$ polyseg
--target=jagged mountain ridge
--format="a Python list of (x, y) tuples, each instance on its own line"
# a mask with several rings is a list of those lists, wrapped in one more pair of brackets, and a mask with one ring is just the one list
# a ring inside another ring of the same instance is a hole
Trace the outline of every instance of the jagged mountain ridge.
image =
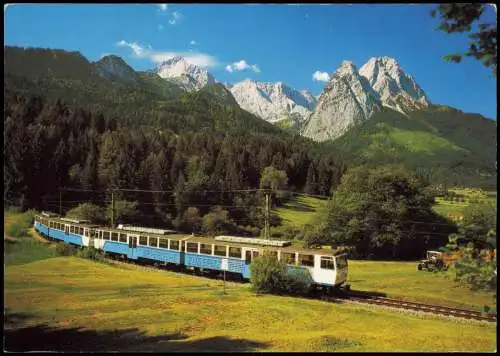
[(180, 56), (175, 56), (159, 64), (155, 72), (162, 78), (168, 81), (170, 81), (178, 85), (188, 91), (198, 90), (209, 84), (215, 84), (216, 82), (213, 76), (209, 73), (207, 69), (190, 63), (184, 58)]
[(298, 122), (303, 121), (307, 118), (314, 108), (316, 104), (316, 100), (309, 91), (304, 90), (300, 92), (295, 89), (288, 86), (281, 82), (273, 83), (266, 83), (247, 79), (233, 85), (225, 85), (231, 92), (238, 103), (242, 108), (260, 117), (269, 122), (274, 123), (286, 119), (292, 118)]
[(324, 141), (341, 137), (351, 128), (369, 119), (384, 106), (400, 112), (406, 115), (409, 111), (427, 108), (430, 103), (425, 93), (412, 77), (406, 74), (394, 59), (385, 57), (373, 57), (358, 71), (355, 65), (349, 61), (344, 61), (333, 75), (318, 99), (318, 104), (301, 131), (302, 135), (317, 141)]

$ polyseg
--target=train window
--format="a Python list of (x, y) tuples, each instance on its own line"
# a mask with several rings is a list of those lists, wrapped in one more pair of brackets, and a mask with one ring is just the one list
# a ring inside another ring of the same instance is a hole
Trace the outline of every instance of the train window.
[(149, 246), (153, 247), (157, 247), (158, 243), (158, 238), (156, 237), (149, 237)]
[(140, 236), (139, 239), (139, 244), (142, 245), (146, 246), (148, 245), (147, 242), (147, 236)]
[(114, 232), (112, 232), (111, 235), (111, 241), (118, 241), (118, 233)]
[(168, 239), (164, 238), (160, 238), (159, 241), (159, 246), (160, 248), (164, 248), (167, 249), (168, 247)]
[(320, 259), (320, 263), (321, 269), (327, 269), (332, 270), (336, 269), (334, 267), (333, 258), (331, 257), (322, 256)]
[(106, 240), (110, 240), (110, 232), (108, 231), (104, 231), (103, 234), (103, 239)]
[(89, 236), (89, 231), (90, 230), (86, 229), (84, 231), (84, 236)]
[(336, 265), (338, 269), (346, 268), (347, 266), (347, 259), (345, 255), (341, 255), (343, 256), (338, 256), (335, 258), (336, 262)]
[(79, 235), (83, 235), (84, 231), (84, 229), (83, 228), (79, 228)]
[(189, 243), (188, 241), (187, 246), (187, 252), (198, 253), (198, 243)]
[(123, 233), (120, 233), (119, 237), (119, 241), (122, 242), (126, 243), (127, 241), (127, 235)]
[(214, 255), (227, 257), (227, 250), (225, 245), (215, 245), (214, 248)]
[(311, 255), (299, 254), (299, 264), (303, 266), (307, 266), (314, 267), (314, 255)]
[(211, 255), (212, 253), (212, 245), (210, 244), (200, 244), (200, 253), (204, 254), (208, 254)]
[(281, 251), (281, 262), (282, 260), (285, 264), (296, 265), (295, 256), (296, 258), (295, 253), (290, 253)]
[(75, 232), (75, 228), (72, 224), (70, 227), (70, 233), (74, 233)]
[(242, 249), (239, 247), (229, 247), (229, 256), (242, 259), (241, 258)]
[(179, 250), (179, 241), (174, 240), (170, 240), (170, 249), (173, 250)]

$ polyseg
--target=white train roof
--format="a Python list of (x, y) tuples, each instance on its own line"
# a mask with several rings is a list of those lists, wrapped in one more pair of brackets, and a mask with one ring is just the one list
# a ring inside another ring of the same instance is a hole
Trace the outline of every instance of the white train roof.
[(275, 240), (260, 239), (252, 238), (241, 237), (231, 236), (224, 236), (223, 235), (215, 237), (215, 240), (221, 241), (232, 242), (236, 242), (243, 243), (260, 245), (265, 246), (271, 246), (280, 247), (289, 246), (291, 243), (291, 241)]
[(119, 224), (117, 229), (132, 231), (155, 234), (164, 235), (175, 233), (177, 231), (165, 229), (148, 228), (144, 227), (134, 226)]

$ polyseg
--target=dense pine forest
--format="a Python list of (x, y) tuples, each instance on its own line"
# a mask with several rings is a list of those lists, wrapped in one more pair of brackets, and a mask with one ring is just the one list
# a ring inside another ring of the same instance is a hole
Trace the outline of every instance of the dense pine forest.
[[(177, 132), (149, 127), (132, 127), (121, 121), (119, 117), (107, 116), (98, 111), (69, 106), (61, 100), (51, 101), (43, 97), (7, 92), (4, 104), (5, 118), (5, 182), (4, 200), (27, 207), (46, 208), (46, 201), (58, 195), (60, 187), (80, 188), (84, 190), (104, 192), (116, 188), (171, 191), (165, 193), (149, 194), (138, 197), (141, 202), (148, 201), (149, 205), (140, 205), (146, 215), (170, 216), (174, 218), (183, 214), (190, 205), (201, 206), (200, 212), (205, 213), (212, 206), (238, 206), (236, 210), (230, 210), (231, 217), (257, 225), (258, 221), (252, 220), (253, 211), (245, 211), (262, 205), (249, 202), (256, 199), (255, 192), (238, 194), (232, 191), (259, 187), (260, 176), (263, 169), (268, 166), (285, 171), (288, 179), (288, 189), (323, 195), (329, 194), (331, 187), (337, 185), (345, 168), (334, 156), (316, 153), (310, 143), (299, 137), (275, 137), (268, 134), (236, 131), (222, 132), (207, 126), (196, 131)], [(82, 201), (82, 195), (75, 192), (65, 192), (64, 201)], [(85, 195), (86, 199), (96, 199), (97, 204), (102, 196), (97, 194)]]

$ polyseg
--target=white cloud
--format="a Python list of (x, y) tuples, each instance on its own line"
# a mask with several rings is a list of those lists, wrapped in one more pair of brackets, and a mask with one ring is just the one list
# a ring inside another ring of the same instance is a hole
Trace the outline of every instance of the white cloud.
[(149, 59), (151, 61), (155, 63), (160, 63), (174, 57), (179, 56), (183, 57), (187, 62), (202, 67), (206, 67), (210, 68), (218, 66), (219, 62), (217, 58), (208, 54), (196, 52), (170, 51), (155, 51), (149, 44), (146, 49), (143, 45), (134, 42), (132, 43), (122, 40), (116, 43), (117, 46), (130, 48), (135, 56), (139, 58)]
[(178, 11), (176, 11), (172, 13), (172, 19), (170, 20), (169, 21), (170, 24), (173, 25), (177, 24), (181, 19), (182, 18), (182, 14)]
[(164, 29), (164, 26), (161, 24), (158, 25), (158, 30), (161, 31)]
[(158, 8), (159, 6), (160, 11), (165, 12), (166, 12), (168, 8), (168, 4), (157, 4)]
[(190, 43), (190, 45), (198, 45), (198, 44), (195, 40), (191, 40)]
[(313, 81), (317, 81), (328, 82), (330, 78), (329, 74), (327, 72), (323, 72), (317, 71), (312, 75)]
[(116, 45), (122, 47), (129, 47), (137, 57), (142, 58), (147, 57), (149, 51), (139, 44), (134, 42), (130, 43), (123, 40), (122, 40), (116, 43)]
[(260, 69), (258, 68), (257, 64), (249, 65), (246, 61), (242, 59), (243, 60), (238, 61), (226, 66), (226, 70), (231, 73), (234, 71), (244, 71), (248, 69), (252, 70), (256, 73), (260, 73)]

